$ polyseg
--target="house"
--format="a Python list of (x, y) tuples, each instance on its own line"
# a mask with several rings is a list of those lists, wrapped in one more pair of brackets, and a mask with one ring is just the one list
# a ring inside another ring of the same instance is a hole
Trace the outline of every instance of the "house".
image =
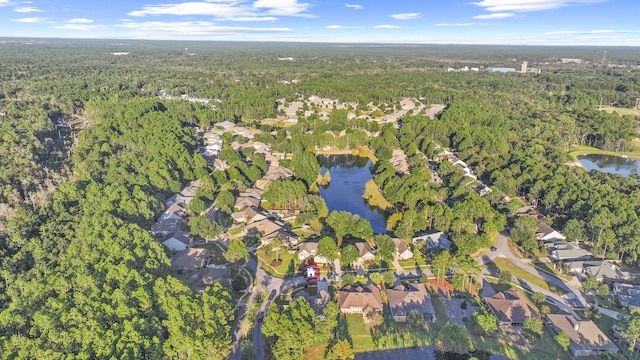
[(152, 225), (151, 229), (151, 233), (155, 235), (160, 235), (165, 236), (180, 229), (180, 226), (184, 220), (184, 218), (186, 215), (186, 210), (178, 204), (173, 203), (169, 207), (160, 217), (157, 222)]
[(261, 200), (253, 197), (237, 197), (235, 201), (233, 208), (236, 209), (243, 209), (252, 207), (257, 208), (260, 206)]
[(633, 308), (640, 308), (640, 285), (635, 285), (623, 283), (614, 283), (612, 287), (612, 294), (616, 296), (620, 305), (630, 310)]
[(277, 165), (279, 166), (270, 166), (267, 171), (263, 177), (263, 179), (268, 180), (278, 180), (286, 178), (290, 178), (294, 176), (291, 170), (287, 168)]
[(191, 246), (194, 240), (187, 233), (182, 230), (178, 230), (166, 236), (162, 241), (162, 244), (166, 246), (173, 251), (180, 251), (185, 250)]
[(282, 228), (282, 225), (271, 220), (267, 219), (262, 219), (264, 220), (257, 221), (248, 225), (245, 229), (247, 235), (255, 236), (260, 233), (263, 238), (268, 235), (272, 234), (276, 232)]
[(521, 208), (520, 208), (516, 214), (516, 216), (531, 216), (539, 220), (541, 220), (545, 219), (545, 216), (539, 213), (537, 210), (530, 206), (525, 206)]
[(453, 244), (443, 232), (438, 232), (430, 234), (423, 234), (413, 238), (412, 240), (415, 245), (422, 240), (426, 241), (427, 245), (432, 248), (436, 248), (438, 247), (446, 249), (444, 250), (449, 250)]
[(185, 250), (179, 251), (172, 257), (171, 262), (171, 269), (175, 271), (194, 271), (204, 267), (209, 256), (209, 250), (200, 248), (190, 248)]
[(629, 272), (622, 269), (618, 266), (614, 264), (607, 261), (587, 261), (583, 263), (583, 268), (582, 273), (587, 276), (594, 276), (598, 282), (610, 282), (622, 280), (631, 280), (631, 275)]
[(286, 229), (282, 227), (275, 232), (264, 236), (261, 239), (263, 244), (269, 243), (272, 239), (277, 238), (281, 239), (285, 245), (290, 247), (297, 245), (299, 240), (298, 236), (286, 230)]
[(361, 263), (367, 261), (373, 261), (375, 258), (375, 250), (366, 242), (358, 242), (354, 244), (355, 246), (358, 250), (360, 256), (357, 262)]
[(481, 182), (479, 182), (477, 186), (473, 189), (481, 196), (485, 196), (492, 192), (492, 189), (483, 183)]
[(535, 232), (536, 239), (541, 240), (547, 242), (555, 242), (561, 240), (565, 240), (566, 237), (545, 223), (540, 222), (537, 227), (536, 234)]
[(219, 158), (215, 158), (213, 161), (212, 165), (215, 170), (224, 170), (228, 168), (229, 167), (226, 161)]
[(231, 216), (236, 223), (250, 223), (262, 220), (267, 218), (267, 214), (257, 209), (254, 207), (248, 207), (241, 211), (232, 213)]
[(224, 132), (232, 130), (236, 126), (233, 122), (227, 121), (222, 121), (224, 122), (216, 123), (215, 126), (222, 128)]
[(387, 295), (390, 308), (394, 320), (398, 322), (406, 322), (408, 314), (413, 310), (417, 310), (422, 314), (424, 321), (431, 322), (435, 322), (436, 318), (435, 311), (431, 302), (430, 297), (424, 284), (420, 283), (412, 283), (405, 287), (401, 285), (392, 289), (387, 289)]
[(328, 263), (328, 261), (325, 257), (317, 255), (317, 251), (318, 243), (317, 241), (306, 241), (300, 244), (299, 243), (298, 260), (303, 261), (310, 257), (314, 257), (314, 261), (317, 263)]
[(228, 267), (216, 267), (212, 268), (207, 268), (203, 269), (199, 276), (191, 286), (199, 293), (203, 293), (207, 286), (212, 286), (216, 283), (220, 283), (224, 287), (231, 288), (232, 283), (230, 275), (230, 271)]
[(264, 192), (264, 190), (255, 188), (250, 188), (252, 189), (247, 189), (243, 192), (239, 193), (238, 197), (249, 197), (257, 199), (261, 199), (262, 195)]
[(551, 254), (551, 258), (556, 261), (586, 261), (591, 259), (591, 254), (587, 251), (581, 248), (577, 247), (572, 247), (565, 249), (558, 249), (552, 250)]
[(393, 238), (393, 241), (396, 247), (395, 254), (396, 258), (397, 258), (401, 260), (407, 260), (412, 258), (413, 257), (413, 253), (409, 247), (405, 242), (398, 238)]
[(504, 292), (499, 292), (489, 296), (483, 297), (484, 300), (489, 307), (496, 318), (499, 326), (522, 326), (527, 318), (533, 317), (538, 318), (537, 314), (530, 304), (518, 293), (515, 290), (511, 289)]
[(383, 311), (383, 307), (379, 290), (373, 283), (365, 286), (356, 286), (348, 285), (338, 292), (339, 306), (341, 313), (350, 314), (362, 314), (365, 319), (370, 314)]
[(550, 326), (555, 333), (565, 332), (570, 339), (569, 351), (573, 354), (574, 357), (582, 356), (599, 355), (608, 352), (614, 354), (618, 352), (618, 348), (609, 338), (604, 332), (597, 327), (593, 321), (576, 319), (573, 315), (563, 314), (548, 314), (547, 317)]

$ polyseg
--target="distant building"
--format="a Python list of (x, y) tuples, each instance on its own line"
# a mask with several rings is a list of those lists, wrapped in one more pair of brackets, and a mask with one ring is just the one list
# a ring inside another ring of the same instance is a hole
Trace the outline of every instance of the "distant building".
[(517, 69), (513, 68), (495, 67), (490, 67), (486, 68), (486, 71), (491, 72), (499, 72), (504, 73), (515, 72), (516, 70)]
[(527, 70), (528, 65), (527, 61), (523, 61), (521, 68), (521, 71), (520, 72), (524, 74), (525, 72), (526, 74)]
[(438, 232), (430, 234), (422, 234), (413, 238), (412, 241), (415, 245), (422, 240), (424, 240), (430, 248), (435, 248), (439, 247), (444, 249), (449, 250), (454, 243), (442, 232)]
[(574, 63), (579, 64), (583, 63), (583, 59), (573, 58), (561, 58), (561, 63), (565, 64), (570, 63)]

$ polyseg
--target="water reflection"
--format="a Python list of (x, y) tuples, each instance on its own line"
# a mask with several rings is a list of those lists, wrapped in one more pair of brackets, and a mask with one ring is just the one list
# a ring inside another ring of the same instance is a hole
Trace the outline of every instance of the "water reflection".
[(369, 206), (362, 196), (364, 192), (366, 182), (373, 178), (371, 171), (371, 163), (369, 159), (365, 157), (361, 157), (345, 154), (339, 155), (317, 155), (318, 161), (322, 168), (322, 174), (330, 170), (331, 181), (329, 185), (320, 188), (320, 194), (324, 199), (330, 212), (334, 210), (341, 211), (346, 211), (360, 216), (369, 220), (375, 233), (382, 233), (386, 231), (386, 218), (383, 212), (376, 208)]
[(636, 160), (622, 157), (620, 156), (616, 156), (597, 154), (590, 154), (578, 156), (580, 163), (584, 166), (587, 171), (595, 170), (622, 175), (623, 177), (628, 177), (633, 169), (640, 172), (640, 162)]

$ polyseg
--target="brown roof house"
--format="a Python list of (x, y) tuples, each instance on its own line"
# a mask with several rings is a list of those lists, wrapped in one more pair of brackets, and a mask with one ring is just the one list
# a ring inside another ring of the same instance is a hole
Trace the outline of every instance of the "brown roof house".
[(207, 258), (209, 257), (209, 250), (200, 248), (190, 248), (185, 250), (179, 251), (175, 254), (171, 260), (171, 269), (175, 271), (194, 271), (199, 269), (205, 266)]
[(487, 297), (484, 297), (484, 299), (496, 318), (499, 326), (522, 326), (527, 318), (538, 317), (538, 315), (528, 302), (518, 293), (515, 290), (511, 289), (504, 292), (499, 292)]
[(232, 219), (237, 223), (250, 223), (262, 220), (267, 218), (267, 214), (259, 210), (254, 207), (248, 207), (240, 211), (231, 214)]
[(362, 314), (365, 319), (370, 314), (383, 311), (383, 307), (379, 290), (373, 283), (365, 286), (356, 286), (348, 285), (338, 292), (340, 312), (347, 314)]
[(247, 208), (252, 207), (258, 208), (260, 206), (261, 200), (253, 197), (238, 197), (235, 201), (234, 206), (232, 206), (236, 209), (243, 209)]
[(569, 350), (575, 357), (582, 356), (598, 355), (606, 352), (613, 353), (617, 353), (619, 349), (609, 338), (609, 337), (598, 328), (592, 320), (582, 320), (576, 319), (573, 315), (561, 314), (548, 314), (547, 317), (552, 329), (557, 333), (564, 332), (569, 336), (570, 340)]
[(193, 240), (188, 233), (182, 230), (178, 230), (168, 235), (162, 240), (162, 244), (166, 246), (173, 251), (180, 251), (185, 250), (193, 244)]
[(564, 240), (567, 238), (559, 232), (545, 223), (541, 222), (537, 225), (537, 229), (535, 235), (537, 239), (547, 242), (554, 242)]
[(387, 289), (388, 300), (392, 315), (395, 321), (400, 322), (405, 322), (409, 313), (414, 310), (417, 310), (423, 317), (424, 321), (431, 322), (435, 322), (436, 319), (435, 312), (428, 293), (424, 284), (416, 283), (405, 287), (401, 286), (391, 289)]
[(325, 257), (317, 255), (318, 241), (306, 241), (299, 244), (298, 260), (303, 261), (310, 257), (313, 257), (316, 263), (328, 263), (328, 261)]

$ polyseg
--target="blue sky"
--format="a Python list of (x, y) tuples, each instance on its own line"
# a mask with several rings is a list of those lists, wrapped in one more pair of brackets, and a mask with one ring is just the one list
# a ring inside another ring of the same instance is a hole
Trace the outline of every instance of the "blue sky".
[(294, 41), (329, 42), (433, 43), (476, 44), (622, 45), (640, 46), (640, 1), (632, 0), (378, 0), (357, 1), (307, 0), (92, 0), (52, 0), (40, 1), (0, 0), (0, 36), (147, 39)]

